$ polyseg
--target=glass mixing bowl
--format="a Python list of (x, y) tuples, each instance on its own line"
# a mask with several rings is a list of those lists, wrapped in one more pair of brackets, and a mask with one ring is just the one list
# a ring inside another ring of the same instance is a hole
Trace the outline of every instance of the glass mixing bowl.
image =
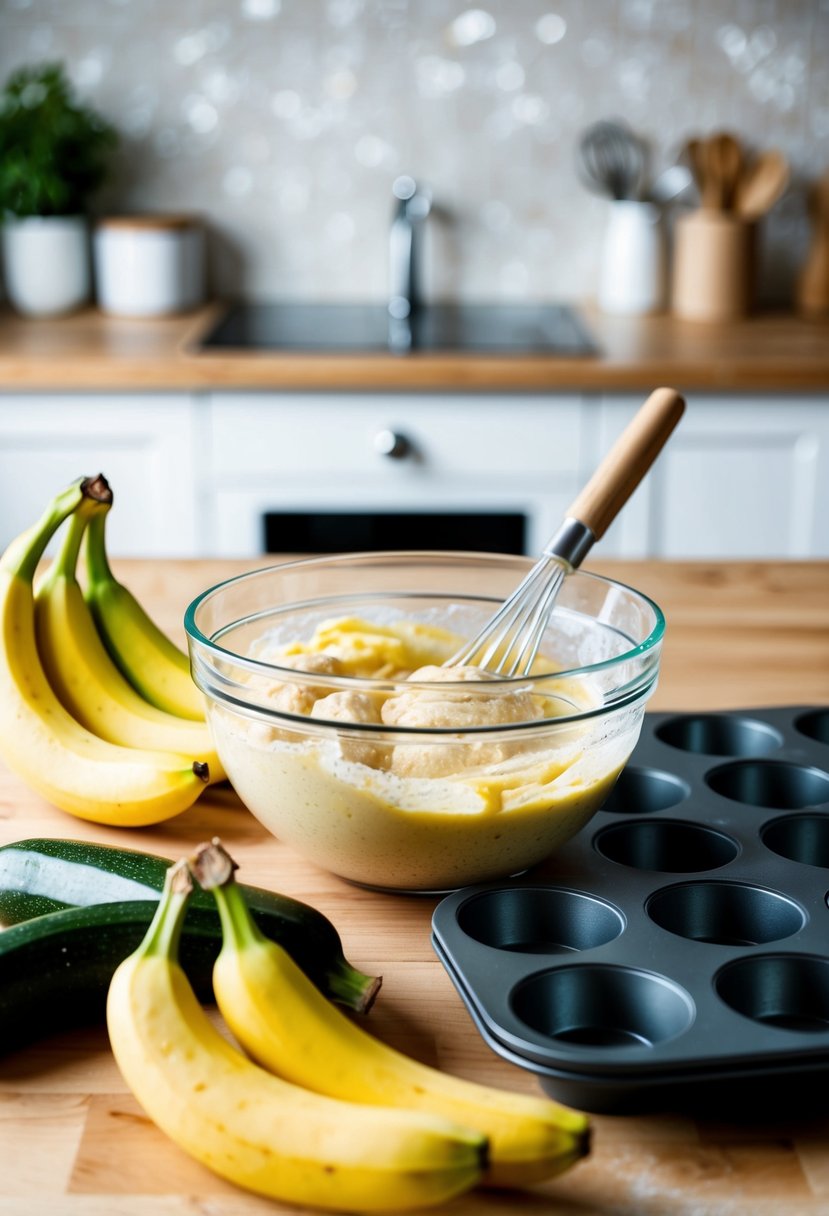
[(185, 618), (193, 676), (206, 698), (208, 720), (219, 756), (241, 800), (275, 836), (318, 864), (353, 882), (394, 891), (441, 891), (521, 872), (546, 857), (577, 832), (603, 803), (638, 739), (644, 708), (657, 679), (665, 619), (656, 604), (632, 588), (590, 573), (574, 572), (563, 583), (532, 677), (451, 679), (440, 668), (461, 638), (472, 637), (533, 564), (528, 558), (491, 554), (419, 551), (352, 554), (294, 561), (243, 574), (207, 590), (189, 605)]

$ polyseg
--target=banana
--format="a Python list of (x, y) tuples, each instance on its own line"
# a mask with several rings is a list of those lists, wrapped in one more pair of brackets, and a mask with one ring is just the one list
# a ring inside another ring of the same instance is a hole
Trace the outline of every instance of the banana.
[(105, 540), (106, 511), (93, 516), (87, 531), (85, 549), (87, 578), (86, 597), (100, 634), (113, 660), (126, 678), (146, 701), (167, 712), (196, 721), (205, 720), (204, 698), (191, 678), (189, 659), (159, 628), (128, 589), (114, 577), (107, 558)]
[(530, 1185), (559, 1174), (589, 1152), (589, 1122), (586, 1116), (549, 1100), (505, 1092), (444, 1074), (409, 1058), (369, 1035), (327, 1002), (282, 949), (265, 939), (253, 922), (240, 889), (232, 877), (235, 865), (217, 840), (199, 848), (190, 866), (199, 885), (214, 892), (222, 921), (223, 947), (214, 966), (214, 990), (218, 1008), (240, 1045), (258, 1063), (288, 1081), (328, 1095), (368, 1104), (434, 1111), (482, 1132), (489, 1139), (489, 1168), (483, 1182), (492, 1186)]
[(54, 805), (82, 819), (117, 826), (139, 826), (162, 821), (188, 808), (204, 789), (208, 776), (207, 766), (188, 755), (119, 746), (105, 741), (85, 729), (66, 711), (51, 688), (38, 655), (35, 633), (33, 583), (36, 567), (53, 533), (84, 499), (100, 492), (99, 481), (83, 478), (55, 497), (38, 523), (11, 543), (0, 560), (0, 754), (10, 768)]
[(437, 1116), (359, 1106), (311, 1093), (281, 1080), (252, 1063), (221, 1035), (202, 1009), (177, 961), (178, 939), (192, 884), (183, 861), (170, 868), (156, 916), (140, 948), (118, 967), (110, 984), (107, 1006), (107, 1024), (114, 1055), (125, 1080), (150, 1118), (184, 1150), (222, 1177), (257, 1193), (284, 1201), (340, 1211), (404, 1211), (442, 1202), (468, 1189), (479, 1180), (487, 1142), (481, 1135)]
[[(82, 536), (90, 520), (109, 507), (108, 501), (85, 496), (68, 521), (65, 538), (59, 553), (35, 590), (35, 620), (38, 651), (50, 684), (67, 711), (89, 731), (110, 742), (126, 746), (187, 754), (208, 764), (211, 781), (223, 780), (225, 776), (205, 722), (200, 723), (163, 711), (143, 699), (114, 664), (100, 637), (75, 573)], [(109, 494), (104, 480), (100, 493)]]

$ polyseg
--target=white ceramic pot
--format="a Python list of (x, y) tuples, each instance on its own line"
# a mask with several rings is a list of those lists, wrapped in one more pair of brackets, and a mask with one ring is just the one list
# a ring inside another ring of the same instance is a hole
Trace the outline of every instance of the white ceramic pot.
[(199, 220), (189, 216), (138, 215), (106, 217), (98, 222), (93, 241), (96, 288), (98, 303), (102, 311), (120, 316), (151, 317), (188, 311), (202, 303), (204, 296), (204, 232)]
[(624, 200), (612, 203), (603, 244), (597, 305), (606, 313), (643, 314), (659, 311), (665, 306), (665, 266), (664, 233), (660, 207), (650, 203)]
[(88, 232), (85, 218), (81, 216), (12, 218), (4, 220), (1, 228), (4, 284), (9, 303), (19, 312), (32, 317), (56, 316), (73, 310), (84, 304), (89, 298), (91, 283)]

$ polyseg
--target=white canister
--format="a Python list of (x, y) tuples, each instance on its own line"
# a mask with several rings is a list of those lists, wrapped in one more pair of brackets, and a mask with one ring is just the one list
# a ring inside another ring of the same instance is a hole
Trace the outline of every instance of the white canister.
[(91, 284), (87, 222), (83, 216), (7, 218), (2, 224), (2, 246), (5, 293), (12, 306), (22, 314), (33, 317), (46, 317), (59, 315), (72, 311), (87, 302)]
[(98, 221), (93, 242), (96, 288), (99, 307), (104, 312), (122, 316), (149, 317), (185, 312), (199, 306), (204, 300), (204, 234), (202, 224), (195, 217), (174, 215), (109, 216)]
[(602, 249), (597, 305), (605, 312), (623, 314), (642, 314), (660, 311), (665, 307), (665, 279), (666, 273), (663, 226), (661, 209), (652, 203), (624, 200), (611, 203)]

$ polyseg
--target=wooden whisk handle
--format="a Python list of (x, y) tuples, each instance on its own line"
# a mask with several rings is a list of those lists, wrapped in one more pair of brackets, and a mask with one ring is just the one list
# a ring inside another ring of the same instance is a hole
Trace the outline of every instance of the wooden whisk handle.
[(603, 459), (586, 485), (580, 492), (567, 511), (568, 517), (578, 520), (588, 528), (596, 539), (600, 539), (650, 468), (684, 412), (685, 402), (682, 396), (671, 388), (662, 387), (653, 391)]

